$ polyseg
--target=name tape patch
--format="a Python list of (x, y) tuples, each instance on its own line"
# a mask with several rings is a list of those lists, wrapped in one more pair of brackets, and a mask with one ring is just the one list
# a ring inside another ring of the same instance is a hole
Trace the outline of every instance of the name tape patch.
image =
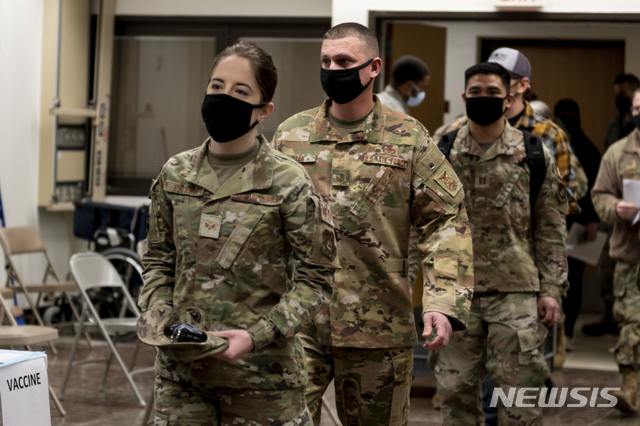
[(193, 196), (200, 196), (204, 194), (204, 188), (199, 187), (191, 185), (187, 185), (174, 182), (170, 181), (166, 181), (163, 189), (168, 192), (188, 195)]
[(405, 169), (407, 168), (408, 164), (408, 160), (396, 157), (390, 157), (375, 155), (368, 154), (364, 156), (364, 162), (366, 163), (379, 164), (383, 165), (399, 167)]
[(231, 198), (232, 200), (240, 202), (256, 204), (265, 205), (270, 205), (272, 206), (281, 204), (283, 199), (282, 195), (275, 196), (271, 196), (262, 194), (252, 193), (247, 194), (240, 194), (232, 195)]

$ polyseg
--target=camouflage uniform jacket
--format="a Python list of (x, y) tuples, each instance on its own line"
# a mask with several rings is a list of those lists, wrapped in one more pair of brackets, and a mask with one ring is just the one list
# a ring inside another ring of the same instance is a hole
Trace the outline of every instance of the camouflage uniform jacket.
[(460, 181), (423, 126), (415, 119), (384, 106), (375, 98), (375, 107), (358, 129), (342, 138), (328, 120), (329, 99), (321, 107), (296, 114), (280, 125), (274, 137), (274, 143), (277, 149), (291, 156), (306, 167), (322, 197), (330, 206), (335, 220), (341, 269), (336, 272), (333, 296), (328, 317), (315, 319), (320, 331), (331, 332), (331, 339), (321, 335), (319, 341), (341, 347), (386, 348), (413, 346), (417, 340), (407, 277), (409, 236), (412, 223), (420, 233), (419, 247), (425, 271), (423, 311), (435, 311), (448, 315), (454, 329), (465, 329), (468, 318), (473, 282), (471, 236)]
[(610, 146), (604, 154), (596, 180), (592, 190), (592, 200), (596, 211), (602, 221), (615, 225), (610, 238), (610, 254), (612, 258), (634, 264), (640, 262), (640, 242), (638, 235), (640, 228), (639, 224), (632, 225), (630, 220), (623, 220), (617, 215), (616, 208), (617, 203), (623, 199), (623, 179), (640, 180), (640, 137), (637, 130), (633, 130), (629, 135)]
[(221, 186), (207, 158), (208, 140), (200, 147), (177, 155), (166, 163), (150, 191), (151, 205), (147, 240), (148, 251), (143, 258), (145, 283), (139, 302), (142, 310), (166, 307), (175, 310), (191, 307), (203, 309), (214, 330), (244, 329), (251, 333), (256, 348), (234, 365), (211, 357), (189, 363), (175, 362), (160, 351), (156, 360), (156, 372), (164, 378), (191, 382), (194, 386), (273, 389), (305, 386), (307, 380), (301, 341), (294, 336), (330, 298), (334, 270), (337, 266), (335, 237), (330, 211), (319, 198), (306, 171), (288, 157), (272, 149), (264, 138), (260, 137), (261, 148), (257, 156)]
[[(521, 116), (513, 127), (520, 130), (525, 130), (540, 138), (546, 146), (553, 154), (569, 198), (569, 205), (570, 213), (580, 213), (580, 208), (577, 204), (577, 190), (578, 184), (572, 160), (577, 161), (577, 158), (572, 156), (569, 140), (566, 134), (558, 125), (536, 113), (526, 100), (524, 101), (525, 109)], [(456, 120), (437, 129), (434, 135), (434, 140), (438, 143), (444, 134), (449, 133), (468, 121), (468, 117), (464, 116)]]
[(565, 218), (567, 207), (567, 196), (551, 152), (543, 145), (546, 168), (545, 180), (534, 207), (535, 225), (532, 232), (532, 221), (529, 197), (530, 187), (530, 170), (525, 161), (526, 157), (523, 133), (506, 123), (502, 136), (486, 152), (470, 137), (468, 124), (461, 127), (451, 149), (450, 160), (465, 189), (465, 202), (473, 232), (475, 293), (494, 292), (540, 292), (540, 297), (549, 296), (559, 300), (566, 290), (567, 263)]

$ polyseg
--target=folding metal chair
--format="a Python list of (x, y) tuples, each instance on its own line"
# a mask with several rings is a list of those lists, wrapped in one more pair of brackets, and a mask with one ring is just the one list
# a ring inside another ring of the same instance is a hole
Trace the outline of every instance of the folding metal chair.
[[(67, 292), (79, 290), (76, 283), (71, 281), (62, 281), (52, 264), (43, 241), (38, 231), (32, 227), (9, 227), (0, 229), (0, 244), (5, 253), (8, 260), (7, 279), (4, 287), (10, 287), (11, 279), (19, 285), (11, 288), (15, 291), (23, 293), (37, 323), (41, 326), (45, 325), (39, 312), (39, 307), (43, 294), (48, 293), (62, 292), (70, 306), (75, 320), (79, 322), (79, 314)], [(33, 284), (27, 283), (21, 277), (11, 257), (23, 254), (43, 254), (46, 260), (45, 272), (41, 283)], [(38, 293), (35, 304), (28, 293)], [(57, 355), (57, 350), (51, 341), (49, 344), (53, 353)], [(87, 333), (86, 338), (91, 349), (93, 346)], [(71, 325), (72, 323), (55, 324), (55, 326)], [(49, 277), (53, 278), (54, 282), (48, 282)]]
[[(138, 400), (141, 407), (145, 407), (146, 404), (133, 380), (133, 374), (152, 371), (153, 367), (133, 369), (137, 355), (137, 347), (130, 367), (128, 369), (116, 348), (119, 333), (135, 332), (137, 319), (140, 313), (136, 304), (114, 266), (102, 255), (92, 252), (74, 254), (70, 261), (71, 271), (77, 283), (84, 302), (82, 308), (80, 321), (72, 347), (68, 366), (65, 374), (59, 398), (63, 399), (72, 368), (77, 365), (96, 362), (107, 362), (101, 386), (99, 392), (104, 392), (105, 387), (112, 360), (115, 358)], [(104, 338), (110, 350), (110, 355), (106, 358), (75, 361), (75, 354), (81, 336), (87, 329), (98, 329)], [(122, 293), (124, 298), (120, 316), (116, 318), (101, 318), (91, 299), (86, 292), (91, 289), (97, 290), (101, 288), (117, 289)], [(125, 317), (127, 310), (131, 311), (136, 317)], [(139, 346), (139, 341), (135, 344)]]
[[(14, 293), (11, 289), (3, 288), (0, 291), (0, 347), (7, 347), (24, 346), (27, 350), (31, 351), (30, 345), (35, 344), (49, 342), (58, 339), (58, 332), (55, 328), (49, 327), (30, 325), (18, 325), (11, 312), (10, 306), (6, 303), (5, 298), (12, 298)], [(66, 416), (66, 412), (49, 384), (49, 394), (61, 416)], [(10, 325), (3, 325), (3, 318), (6, 317)]]

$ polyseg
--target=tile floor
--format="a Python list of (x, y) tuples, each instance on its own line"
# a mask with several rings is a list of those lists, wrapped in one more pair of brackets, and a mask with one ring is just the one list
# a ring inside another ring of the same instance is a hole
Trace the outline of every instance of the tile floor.
[[(101, 364), (89, 364), (74, 367), (65, 397), (62, 403), (67, 412), (67, 417), (62, 417), (51, 404), (52, 426), (86, 426), (93, 425), (116, 426), (142, 425), (145, 409), (139, 407), (124, 377), (117, 367), (113, 368), (104, 393), (98, 392), (103, 370)], [(569, 354), (564, 369), (554, 371), (552, 378), (557, 386), (615, 387), (620, 385), (617, 370), (610, 351), (616, 341), (616, 337), (608, 335), (597, 338), (585, 336), (578, 331), (575, 339), (576, 351)], [(544, 411), (545, 419), (544, 424), (549, 426), (588, 425), (618, 426), (623, 425), (640, 425), (640, 417), (625, 417), (613, 408), (549, 408)], [(431, 377), (416, 377), (412, 387), (410, 426), (429, 426), (441, 424), (439, 411), (433, 409), (431, 399), (435, 389), (435, 380)], [(55, 390), (59, 391), (67, 363), (71, 341), (71, 336), (63, 336), (57, 344), (59, 351), (57, 355), (51, 354), (48, 348), (42, 347), (48, 354), (50, 382)], [(90, 351), (84, 343), (78, 351), (77, 359), (93, 359), (109, 353), (104, 343), (98, 342), (97, 347)], [(137, 375), (135, 379), (141, 393), (147, 399), (151, 393), (153, 376), (151, 372)], [(142, 347), (139, 357), (138, 366), (152, 366), (154, 351), (147, 347)], [(131, 359), (133, 352), (133, 344), (129, 342), (121, 345), (125, 362)], [(582, 316), (576, 329), (580, 330), (580, 324), (598, 318), (591, 316)], [(335, 424), (323, 418), (323, 424)]]

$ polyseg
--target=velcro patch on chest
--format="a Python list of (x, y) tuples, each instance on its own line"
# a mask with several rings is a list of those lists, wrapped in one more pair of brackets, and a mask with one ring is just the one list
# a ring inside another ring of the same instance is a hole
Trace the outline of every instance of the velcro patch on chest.
[(348, 187), (350, 179), (350, 171), (346, 169), (332, 169), (332, 185), (340, 187)]
[(398, 155), (398, 150), (396, 145), (386, 144), (384, 145), (382, 145), (382, 154), (396, 156)]
[(203, 237), (217, 239), (219, 238), (222, 221), (221, 216), (213, 214), (202, 214), (201, 219), (199, 231), (199, 235)]
[(323, 233), (323, 240), (322, 249), (324, 254), (331, 260), (335, 259), (337, 252), (337, 247), (334, 233), (326, 228)]
[(280, 205), (282, 203), (283, 197), (282, 195), (272, 196), (262, 194), (252, 193), (246, 194), (237, 194), (230, 196), (233, 201), (256, 204), (272, 206)]
[(625, 161), (623, 169), (623, 173), (626, 174), (635, 174), (637, 170), (637, 166), (636, 161), (635, 159), (630, 158)]
[(291, 156), (296, 162), (301, 163), (315, 163), (317, 160), (317, 155), (311, 154), (297, 154)]
[(371, 164), (378, 164), (397, 167), (401, 168), (406, 169), (408, 165), (408, 160), (402, 159), (404, 158), (383, 156), (379, 155), (367, 154), (364, 157), (363, 162)]
[(319, 204), (321, 219), (326, 223), (335, 228), (335, 224), (333, 218), (332, 212), (328, 204), (322, 200), (319, 200)]
[(461, 186), (461, 185), (454, 173), (446, 168), (440, 172), (436, 177), (436, 182), (452, 195), (455, 196)]
[(165, 181), (163, 189), (167, 192), (181, 194), (192, 196), (202, 196), (204, 193), (204, 188), (192, 185), (182, 184), (171, 181)]

